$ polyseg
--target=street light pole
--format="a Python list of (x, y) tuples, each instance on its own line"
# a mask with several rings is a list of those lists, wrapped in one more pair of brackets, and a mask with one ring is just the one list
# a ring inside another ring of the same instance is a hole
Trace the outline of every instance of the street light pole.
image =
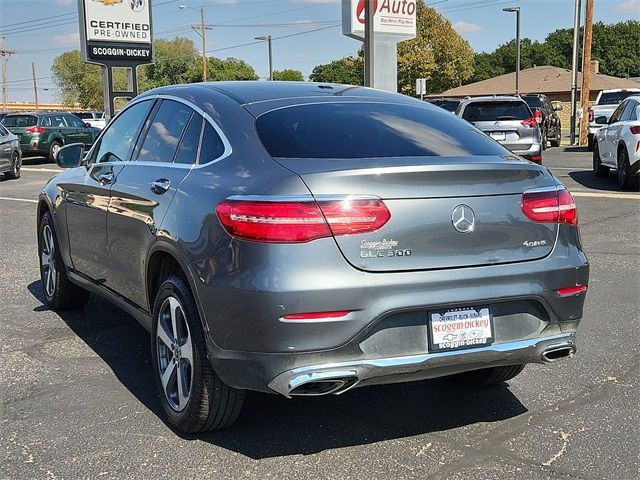
[(267, 41), (268, 45), (268, 50), (269, 70), (269, 81), (273, 81), (273, 68), (272, 45), (272, 39), (271, 35), (268, 35), (264, 36), (254, 37), (256, 41), (257, 40)]
[(211, 28), (205, 24), (204, 12), (204, 8), (202, 7), (198, 10), (193, 8), (186, 5), (179, 5), (178, 8), (182, 10), (187, 9), (199, 11), (200, 15), (200, 25), (191, 25), (191, 27), (197, 34), (201, 36), (202, 42), (202, 54), (203, 76), (203, 81), (208, 81), (207, 68), (206, 45), (206, 30), (211, 30)]
[(365, 24), (364, 31), (364, 86), (369, 87), (375, 87), (374, 76), (374, 50), (375, 46), (374, 41), (374, 16), (375, 12), (373, 0), (365, 0), (364, 3)]
[(520, 7), (509, 7), (507, 8), (503, 8), (503, 11), (513, 13), (511, 12), (516, 12), (516, 60), (515, 83), (515, 93), (518, 94), (519, 92), (519, 84), (520, 62), (520, 55), (521, 51), (520, 38)]

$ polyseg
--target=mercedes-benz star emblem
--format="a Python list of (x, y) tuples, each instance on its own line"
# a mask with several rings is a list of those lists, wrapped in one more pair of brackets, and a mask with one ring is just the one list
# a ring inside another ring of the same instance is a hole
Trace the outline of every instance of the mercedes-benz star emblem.
[(475, 215), (472, 209), (466, 205), (462, 204), (455, 207), (452, 213), (451, 221), (453, 226), (458, 232), (463, 233), (469, 233), (473, 231), (475, 226)]

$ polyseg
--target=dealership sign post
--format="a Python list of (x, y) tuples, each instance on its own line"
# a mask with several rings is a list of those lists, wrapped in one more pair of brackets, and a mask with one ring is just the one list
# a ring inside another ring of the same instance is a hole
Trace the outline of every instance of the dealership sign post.
[[(80, 26), (81, 52), (83, 61), (103, 66), (105, 115), (111, 118), (114, 114), (114, 98), (133, 98), (137, 93), (137, 66), (153, 63), (151, 0), (78, 0)], [(126, 68), (129, 88), (125, 91), (115, 90), (113, 82), (113, 68)]]
[(397, 92), (397, 43), (404, 40), (415, 38), (416, 34), (416, 13), (417, 9), (416, 0), (342, 0), (342, 20), (343, 34), (355, 39), (364, 40), (365, 20), (365, 2), (368, 1), (372, 3), (374, 14), (373, 23), (374, 37), (374, 44), (373, 63), (374, 67), (373, 82), (373, 87), (393, 92)]

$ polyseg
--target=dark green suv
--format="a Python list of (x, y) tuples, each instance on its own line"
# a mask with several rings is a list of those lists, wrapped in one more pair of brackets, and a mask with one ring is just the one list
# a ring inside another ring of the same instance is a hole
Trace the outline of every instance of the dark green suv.
[(72, 114), (63, 112), (36, 113), (16, 113), (6, 115), (0, 122), (10, 131), (19, 137), (23, 156), (34, 155), (48, 156), (50, 160), (54, 160), (54, 156), (63, 145), (74, 143), (83, 143), (86, 150), (91, 146), (101, 131), (84, 123), (81, 119)]

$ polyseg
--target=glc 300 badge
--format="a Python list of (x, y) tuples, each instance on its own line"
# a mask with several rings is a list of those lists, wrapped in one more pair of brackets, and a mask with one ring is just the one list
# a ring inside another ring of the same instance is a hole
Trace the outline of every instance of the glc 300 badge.
[(372, 258), (395, 257), (411, 256), (412, 252), (408, 249), (396, 249), (399, 242), (392, 239), (383, 239), (379, 241), (372, 241), (362, 240), (360, 246), (361, 249), (360, 254), (360, 258)]

